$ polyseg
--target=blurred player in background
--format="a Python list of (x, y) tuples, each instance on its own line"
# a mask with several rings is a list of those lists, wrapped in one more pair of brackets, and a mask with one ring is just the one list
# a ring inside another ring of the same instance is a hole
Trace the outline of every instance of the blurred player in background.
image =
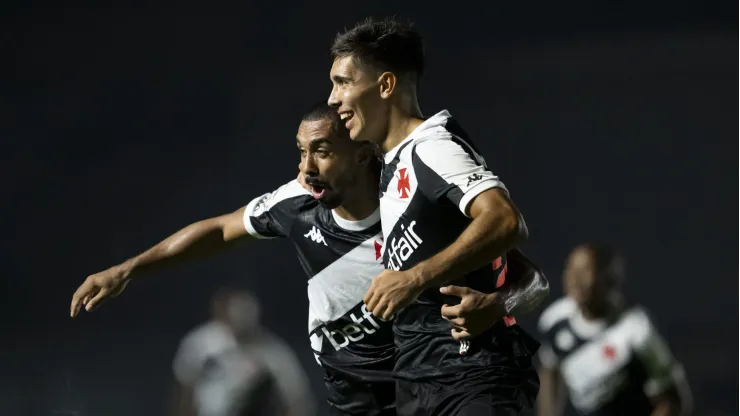
[(565, 397), (569, 395), (572, 405), (585, 415), (634, 416), (664, 416), (687, 415), (690, 410), (690, 395), (682, 367), (673, 357), (643, 308), (626, 302), (621, 291), (624, 274), (624, 260), (611, 249), (595, 244), (585, 244), (576, 248), (567, 259), (563, 277), (566, 296), (554, 302), (542, 313), (538, 326), (544, 341), (539, 353), (541, 388), (538, 400), (539, 416), (560, 416), (564, 409)]
[(305, 374), (299, 361), (287, 344), (260, 325), (260, 306), (256, 298), (246, 291), (221, 288), (213, 297), (210, 321), (189, 332), (179, 346), (173, 365), (176, 382), (172, 416), (314, 416), (315, 409)]

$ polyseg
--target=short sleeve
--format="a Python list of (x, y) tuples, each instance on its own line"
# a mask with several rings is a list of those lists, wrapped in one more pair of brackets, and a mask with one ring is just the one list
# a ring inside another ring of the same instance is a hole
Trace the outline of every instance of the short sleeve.
[(573, 311), (575, 307), (574, 303), (568, 297), (564, 297), (557, 300), (547, 307), (541, 314), (537, 324), (537, 329), (541, 343), (537, 356), (541, 366), (548, 369), (552, 369), (557, 368), (560, 363), (560, 358), (556, 353), (554, 349), (553, 342), (555, 342), (555, 336), (554, 329), (558, 323), (568, 318)]
[(288, 237), (294, 221), (301, 209), (311, 197), (308, 191), (303, 188), (297, 181), (293, 180), (274, 191), (260, 196), (254, 199), (247, 204), (244, 214), (244, 224), (247, 231), (253, 237), (266, 239), (280, 237)]
[(483, 158), (474, 151), (468, 144), (461, 140), (447, 139), (434, 139), (420, 142), (414, 147), (412, 159), (418, 183), (418, 187), (425, 196), (431, 200), (438, 201), (446, 198), (459, 207), (460, 211), (467, 216), (467, 207), (475, 197), (488, 189), (499, 188), (506, 189), (502, 181), (487, 168)]
[(630, 312), (629, 322), (634, 326), (634, 336), (632, 340), (633, 348), (647, 375), (647, 380), (644, 386), (645, 393), (649, 396), (656, 396), (677, 383), (683, 376), (683, 370), (680, 364), (676, 361), (666, 343), (657, 331), (644, 310), (636, 309)]

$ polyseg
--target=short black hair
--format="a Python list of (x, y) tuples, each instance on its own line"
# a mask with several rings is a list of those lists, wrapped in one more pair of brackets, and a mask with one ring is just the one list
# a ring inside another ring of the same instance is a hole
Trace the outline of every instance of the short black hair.
[(597, 274), (606, 278), (613, 284), (618, 285), (624, 281), (625, 276), (624, 263), (624, 259), (620, 253), (612, 247), (600, 242), (587, 242), (581, 246), (589, 251), (595, 264), (595, 270)]
[(309, 110), (305, 112), (302, 118), (302, 121), (312, 121), (327, 120), (331, 122), (332, 126), (332, 130), (334, 133), (341, 132), (342, 129), (346, 130), (337, 111), (337, 109), (330, 106), (325, 99), (313, 105)]
[(331, 50), (333, 59), (351, 56), (357, 60), (359, 64), (368, 66), (385, 71), (393, 72), (399, 75), (413, 75), (417, 81), (423, 73), (425, 62), (423, 43), (423, 38), (410, 21), (391, 17), (380, 20), (369, 18), (359, 23), (353, 28), (336, 35)]

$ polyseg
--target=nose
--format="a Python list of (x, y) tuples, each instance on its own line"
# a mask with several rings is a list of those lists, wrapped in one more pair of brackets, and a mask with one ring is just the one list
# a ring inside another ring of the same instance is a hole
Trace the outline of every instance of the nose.
[(304, 175), (313, 176), (317, 175), (318, 171), (317, 166), (314, 161), (313, 157), (309, 154), (303, 159), (299, 165), (299, 169)]
[(333, 86), (329, 97), (327, 102), (329, 106), (334, 107), (332, 108), (337, 108), (341, 105), (341, 101), (338, 99), (338, 95), (336, 91), (336, 87)]

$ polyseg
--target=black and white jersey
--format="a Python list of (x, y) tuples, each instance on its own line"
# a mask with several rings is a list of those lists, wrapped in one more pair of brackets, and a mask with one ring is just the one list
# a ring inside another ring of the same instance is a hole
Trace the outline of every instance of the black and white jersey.
[(334, 373), (367, 382), (390, 380), (394, 350), (391, 323), (375, 318), (367, 309), (362, 300), (373, 278), (383, 270), (381, 255), (382, 238), (379, 209), (362, 221), (348, 221), (335, 214), (333, 210), (324, 208), (295, 179), (270, 193), (254, 199), (247, 205), (244, 216), (244, 224), (249, 234), (257, 238), (287, 238), (294, 244), (301, 265), (308, 277), (309, 319), (308, 329), (311, 345), (319, 362)]
[[(467, 212), (468, 206), (473, 199), (484, 191), (494, 188), (506, 189), (501, 180), (493, 174), (457, 122), (445, 110), (426, 120), (398, 145), (384, 156), (384, 165), (381, 176), (381, 197), (380, 204), (384, 243), (383, 257), (386, 267), (396, 270), (407, 270), (438, 253), (456, 240), (471, 222)], [(441, 318), (440, 308), (444, 304), (458, 304), (459, 298), (442, 295), (436, 287), (426, 291), (411, 305), (399, 313), (395, 320), (394, 327), (399, 353), (397, 372), (401, 377), (407, 376), (411, 379), (433, 373), (458, 371), (461, 366), (475, 365), (471, 358), (462, 359), (450, 335), (451, 325)], [(449, 283), (489, 293), (493, 292), (504, 283), (506, 272), (506, 258), (491, 259), (491, 264)], [(477, 365), (485, 365), (487, 358), (478, 357)]]
[(653, 407), (649, 397), (659, 394), (674, 385), (683, 375), (683, 370), (673, 357), (643, 309), (638, 307), (629, 308), (610, 320), (585, 320), (574, 301), (566, 297), (558, 300), (548, 307), (541, 315), (538, 326), (543, 338), (543, 344), (539, 352), (541, 364), (547, 368), (558, 369), (567, 387), (572, 405), (582, 413), (590, 415), (627, 415), (634, 416), (651, 415)]

